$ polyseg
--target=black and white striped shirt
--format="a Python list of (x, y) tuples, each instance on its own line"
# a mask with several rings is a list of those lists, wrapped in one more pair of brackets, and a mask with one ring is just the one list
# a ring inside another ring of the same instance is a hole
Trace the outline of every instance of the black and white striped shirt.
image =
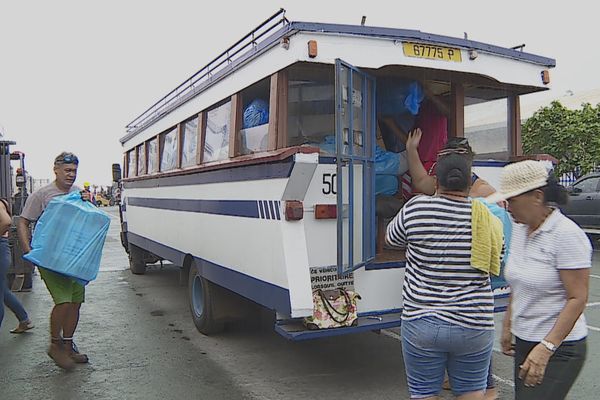
[(418, 196), (409, 200), (399, 213), (390, 223), (387, 228), (386, 241), (393, 246), (406, 247), (407, 264), (403, 289), (403, 320), (411, 320), (427, 316), (434, 316), (448, 322), (473, 329), (490, 330), (494, 328), (493, 313), (494, 304), (489, 275), (472, 267), (470, 262), (472, 233), (471, 224), (471, 202), (463, 202), (440, 197)]

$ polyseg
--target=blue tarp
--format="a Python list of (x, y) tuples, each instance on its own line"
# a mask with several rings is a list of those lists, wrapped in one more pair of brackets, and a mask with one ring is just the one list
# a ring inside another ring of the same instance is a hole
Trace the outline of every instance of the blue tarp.
[(36, 225), (32, 242), (32, 251), (22, 257), (39, 266), (70, 277), (84, 285), (95, 279), (99, 269), (104, 243), (110, 222), (109, 216), (89, 202), (82, 200), (79, 192), (74, 192), (54, 198), (48, 205)]

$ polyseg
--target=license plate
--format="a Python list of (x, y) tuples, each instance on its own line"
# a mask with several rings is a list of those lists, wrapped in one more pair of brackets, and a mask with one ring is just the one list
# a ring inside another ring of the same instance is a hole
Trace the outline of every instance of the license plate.
[(411, 57), (431, 59), (447, 61), (462, 62), (461, 52), (459, 48), (453, 48), (426, 44), (405, 42), (403, 45), (403, 50), (405, 55)]

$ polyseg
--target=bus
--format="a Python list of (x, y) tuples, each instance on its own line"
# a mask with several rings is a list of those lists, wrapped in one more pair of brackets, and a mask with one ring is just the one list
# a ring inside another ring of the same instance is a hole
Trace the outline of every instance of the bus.
[[(199, 331), (207, 335), (221, 331), (225, 323), (244, 314), (238, 299), (249, 300), (275, 313), (275, 330), (288, 339), (300, 340), (400, 326), (405, 253), (385, 246), (382, 232), (388, 220), (378, 209), (381, 195), (397, 206), (402, 204), (401, 192), (410, 185), (401, 176), (402, 142), (393, 130), (428, 125), (434, 139), (420, 143), (426, 148), (448, 137), (467, 137), (476, 154), (474, 171), (492, 184), (498, 184), (499, 168), (521, 153), (520, 96), (549, 89), (553, 59), (476, 41), (404, 29), (289, 21), (281, 9), (129, 123), (121, 140), (124, 152), (120, 209), (123, 244), (129, 255), (131, 273), (144, 274), (148, 263), (167, 259), (186, 273), (192, 319)], [(314, 313), (313, 291), (340, 288), (360, 293), (357, 323), (352, 326), (310, 330), (301, 321)], [(380, 154), (397, 164), (386, 174), (380, 174)], [(499, 112), (504, 118), (492, 125), (478, 123), (485, 115)]]

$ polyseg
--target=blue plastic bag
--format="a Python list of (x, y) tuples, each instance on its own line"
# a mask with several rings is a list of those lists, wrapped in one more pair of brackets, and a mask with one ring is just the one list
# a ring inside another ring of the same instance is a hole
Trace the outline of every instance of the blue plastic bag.
[(378, 146), (376, 146), (375, 153), (375, 175), (397, 175), (400, 167), (400, 159), (398, 153), (390, 152), (385, 150)]
[(36, 225), (32, 242), (32, 250), (22, 257), (36, 265), (70, 277), (84, 285), (95, 279), (98, 274), (104, 243), (110, 222), (109, 216), (89, 202), (82, 200), (80, 192), (72, 192), (66, 195), (54, 198), (48, 205)]
[(375, 175), (375, 196), (382, 195), (394, 195), (398, 192), (399, 186), (398, 179), (396, 175)]
[(377, 99), (377, 111), (378, 115), (395, 115), (404, 113), (408, 113), (416, 116), (419, 112), (420, 105), (424, 98), (424, 91), (420, 84), (416, 81), (389, 79), (383, 79), (377, 83), (378, 94)]
[(268, 123), (269, 119), (269, 104), (265, 101), (261, 99), (255, 99), (246, 107), (243, 113), (243, 129), (250, 128)]

